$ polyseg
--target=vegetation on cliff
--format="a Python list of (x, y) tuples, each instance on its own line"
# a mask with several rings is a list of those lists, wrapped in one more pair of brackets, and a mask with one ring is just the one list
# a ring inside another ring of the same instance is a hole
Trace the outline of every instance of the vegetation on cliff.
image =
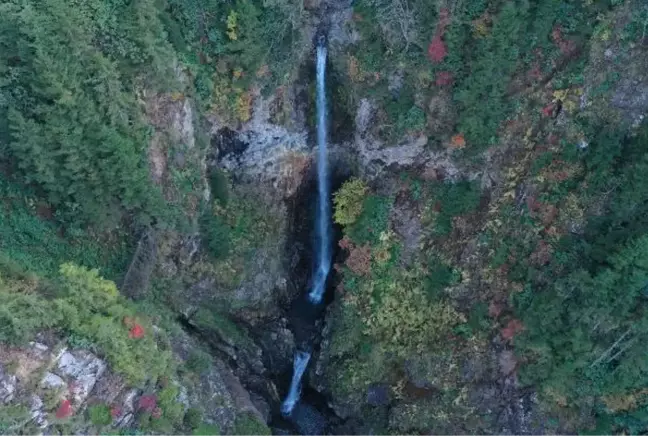
[[(343, 231), (328, 347), (321, 352), (326, 392), (368, 431), (447, 433), (503, 432), (647, 432), (648, 394), (646, 287), (647, 282), (648, 128), (646, 124), (648, 85), (643, 71), (648, 60), (648, 8), (640, 0), (356, 0), (342, 30), (351, 36), (331, 38), (336, 88), (334, 108), (352, 113), (366, 100), (375, 110), (364, 135), (386, 149), (415, 137), (428, 139), (420, 166), (397, 174), (389, 167), (378, 180), (352, 178), (334, 195), (334, 218)], [(229, 312), (243, 309), (235, 289), (258, 267), (270, 269), (278, 262), (265, 247), (281, 244), (278, 222), (259, 191), (238, 187), (223, 172), (202, 167), (210, 146), (204, 125), (207, 117), (234, 128), (251, 119), (254, 99), (274, 95), (275, 122), (290, 112), (288, 91), (311, 44), (312, 3), (277, 0), (5, 0), (0, 6), (0, 342), (22, 346), (44, 331), (59, 336), (68, 346), (93, 350), (133, 386), (143, 388), (137, 426), (142, 432), (212, 434), (220, 430), (197, 409), (178, 406), (179, 390), (169, 379), (196, 380), (212, 366), (209, 355), (195, 350), (179, 363), (173, 356), (167, 332), (176, 329), (177, 310), (186, 313), (192, 326), (226, 338), (229, 345), (247, 350), (252, 339), (230, 320)], [(155, 235), (150, 272), (130, 290), (122, 286), (140, 235)], [(73, 431), (71, 404), (50, 399), (47, 406), (62, 433)], [(96, 431), (108, 428), (114, 413), (105, 403), (89, 406), (86, 417)], [(15, 429), (29, 412), (23, 405), (11, 405), (0, 413), (0, 429)], [(253, 415), (245, 414), (232, 419), (232, 432), (265, 433), (269, 430)], [(523, 398), (533, 411), (500, 422)], [(277, 284), (251, 282), (271, 294)], [(195, 296), (203, 305), (197, 312), (186, 302)]]

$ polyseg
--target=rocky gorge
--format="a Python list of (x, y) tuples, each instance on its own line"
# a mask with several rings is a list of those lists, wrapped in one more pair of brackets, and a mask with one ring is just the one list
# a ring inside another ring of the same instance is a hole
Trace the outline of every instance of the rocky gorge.
[[(240, 97), (250, 107), (238, 120), (202, 103), (191, 89), (195, 72), (175, 60), (174, 74), (183, 92), (140, 91), (138, 98), (151, 131), (146, 150), (149, 176), (169, 204), (181, 204), (182, 226), (146, 225), (130, 248), (133, 253), (117, 286), (151, 320), (149, 325), (109, 307), (131, 341), (151, 337), (156, 361), (172, 362), (157, 380), (131, 381), (98, 344), (53, 328), (43, 328), (26, 344), (0, 343), (0, 429), (2, 433), (51, 434), (114, 432), (221, 434), (433, 434), (485, 433), (514, 434), (569, 433), (596, 427), (601, 405), (589, 392), (575, 413), (569, 396), (553, 385), (542, 388), (523, 372), (536, 356), (520, 350), (532, 323), (521, 315), (519, 300), (530, 299), (526, 281), (551, 282), (543, 272), (558, 251), (558, 238), (586, 234), (586, 215), (599, 216), (615, 186), (605, 186), (605, 194), (581, 199), (576, 195), (595, 183), (580, 178), (590, 167), (566, 156), (587, 152), (598, 139), (584, 119), (618, 125), (628, 142), (640, 134), (648, 108), (648, 83), (641, 69), (648, 58), (647, 40), (625, 36), (637, 2), (629, 1), (619, 7), (573, 14), (600, 29), (589, 40), (566, 36), (568, 25), (549, 27), (548, 38), (555, 52), (550, 59), (536, 50), (531, 71), (512, 71), (501, 98), (515, 100), (509, 112), (495, 123), (496, 134), (478, 144), (474, 120), (464, 121), (466, 95), (454, 95), (452, 87), (488, 70), (475, 62), (461, 72), (439, 64), (426, 42), (417, 47), (414, 20), (402, 1), (393, 21), (375, 18), (387, 8), (383, 2), (305, 1), (293, 79), (267, 92), (254, 82), (264, 76), (260, 68)], [(332, 266), (322, 306), (307, 304), (316, 257), (315, 219), (318, 188), (315, 107), (315, 51), (320, 34), (326, 34), (328, 52), (329, 140), (327, 154), (334, 211)], [(461, 2), (435, 2), (431, 38), (446, 41), (448, 51), (458, 48), (444, 30), (456, 24), (478, 41), (488, 40), (503, 20), (498, 1), (473, 16)], [(290, 385), (295, 353), (307, 344), (311, 354), (296, 407), (288, 417), (280, 411)], [(611, 407), (613, 394), (604, 397), (605, 410), (629, 414), (641, 394), (633, 390), (633, 400)], [(398, 44), (389, 43), (395, 31), (406, 55), (390, 58)], [(529, 260), (531, 273), (520, 272), (519, 259)], [(495, 114), (501, 108), (488, 106), (480, 116)], [(30, 277), (14, 280), (29, 289)], [(500, 99), (483, 93), (485, 102)]]

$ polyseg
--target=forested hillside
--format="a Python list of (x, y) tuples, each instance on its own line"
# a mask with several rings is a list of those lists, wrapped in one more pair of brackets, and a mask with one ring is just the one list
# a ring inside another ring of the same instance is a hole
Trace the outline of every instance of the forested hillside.
[[(648, 6), (642, 0), (3, 0), (0, 11), (0, 433), (73, 432), (252, 434), (286, 431), (277, 413), (300, 338), (290, 307), (309, 284), (310, 241), (315, 88), (312, 50), (318, 35), (327, 35), (331, 155), (336, 252), (330, 299), (304, 388), (315, 401), (330, 433), (597, 433), (645, 433), (648, 429), (648, 163)], [(97, 369), (88, 385), (64, 363), (69, 354)]]

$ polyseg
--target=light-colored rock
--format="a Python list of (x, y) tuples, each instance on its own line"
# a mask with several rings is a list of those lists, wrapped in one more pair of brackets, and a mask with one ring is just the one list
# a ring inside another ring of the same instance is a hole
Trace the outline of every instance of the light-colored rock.
[(121, 398), (117, 401), (119, 412), (114, 418), (113, 424), (121, 429), (128, 426), (133, 422), (135, 411), (135, 402), (141, 392), (136, 389), (132, 389), (122, 394)]
[(57, 375), (50, 372), (46, 372), (41, 382), (42, 386), (49, 389), (56, 389), (65, 387), (66, 385), (65, 381)]
[(49, 424), (47, 417), (47, 413), (44, 409), (44, 404), (41, 398), (36, 395), (32, 395), (30, 403), (30, 415), (34, 423), (40, 428), (46, 428)]
[(6, 404), (12, 401), (15, 395), (17, 387), (18, 380), (16, 376), (8, 373), (2, 364), (0, 364), (0, 404)]
[[(236, 152), (229, 151), (225, 153), (221, 150), (218, 157), (219, 166), (240, 176), (244, 175), (253, 180), (264, 182), (271, 182), (277, 189), (283, 187), (283, 180), (286, 176), (293, 177), (299, 170), (294, 171), (291, 167), (293, 163), (298, 167), (304, 167), (303, 157), (308, 156), (307, 133), (305, 129), (289, 130), (285, 127), (270, 123), (270, 107), (274, 98), (264, 99), (256, 92), (254, 100), (253, 116), (230, 140), (237, 141), (240, 145), (236, 147)], [(212, 128), (212, 135), (218, 135), (221, 127), (216, 121)], [(288, 189), (286, 196), (292, 195), (294, 189)], [(289, 188), (295, 184), (288, 184)]]
[(96, 383), (98, 378), (102, 375), (106, 368), (106, 363), (91, 352), (84, 350), (75, 350), (71, 352), (67, 351), (62, 354), (57, 363), (58, 373), (62, 376), (66, 377), (70, 386), (70, 390), (76, 403), (79, 404), (83, 403)]

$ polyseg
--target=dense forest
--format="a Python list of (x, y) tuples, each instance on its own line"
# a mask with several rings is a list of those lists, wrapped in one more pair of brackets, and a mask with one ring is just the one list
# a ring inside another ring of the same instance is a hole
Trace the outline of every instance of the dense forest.
[[(360, 0), (350, 3), (332, 0), (5, 0), (0, 3), (0, 376), (19, 384), (8, 395), (0, 383), (0, 433), (118, 432), (122, 434), (268, 434), (272, 413), (249, 412), (276, 400), (254, 400), (276, 363), (259, 343), (265, 324), (281, 317), (277, 281), (261, 277), (269, 270), (291, 265), (289, 250), (299, 246), (282, 233), (298, 227), (287, 212), (301, 191), (297, 187), (284, 197), (278, 194), (312, 159), (310, 143), (285, 153), (293, 134), (313, 135), (313, 43), (315, 33), (329, 28), (331, 134), (346, 173), (332, 199), (338, 232), (333, 301), (326, 315), (326, 335), (310, 384), (327, 397), (337, 421), (346, 420), (336, 432), (375, 433), (646, 433), (648, 426), (648, 184), (643, 177), (648, 171), (648, 6), (640, 0)], [(42, 387), (45, 366), (29, 374), (17, 355), (36, 341), (56, 350), (88, 350), (101, 358), (124, 384), (138, 391), (137, 405), (125, 425), (119, 396), (96, 401)], [(220, 140), (225, 130), (253, 138), (280, 136), (281, 170), (273, 174), (272, 157), (257, 158), (259, 179), (248, 179), (249, 167), (225, 168)], [(212, 373), (230, 374), (227, 364), (250, 395), (208, 406), (200, 397), (178, 400), (216, 385)], [(487, 403), (512, 401), (532, 392), (533, 406), (524, 428), (505, 427)], [(389, 149), (405, 149), (423, 137), (422, 147), (410, 161), (388, 161)], [(47, 426), (35, 419), (32, 395), (40, 399)], [(388, 400), (368, 401), (378, 385)], [(371, 121), (362, 123), (362, 108), (372, 108)], [(270, 369), (254, 373), (257, 360)], [(499, 386), (487, 397), (486, 385)]]

